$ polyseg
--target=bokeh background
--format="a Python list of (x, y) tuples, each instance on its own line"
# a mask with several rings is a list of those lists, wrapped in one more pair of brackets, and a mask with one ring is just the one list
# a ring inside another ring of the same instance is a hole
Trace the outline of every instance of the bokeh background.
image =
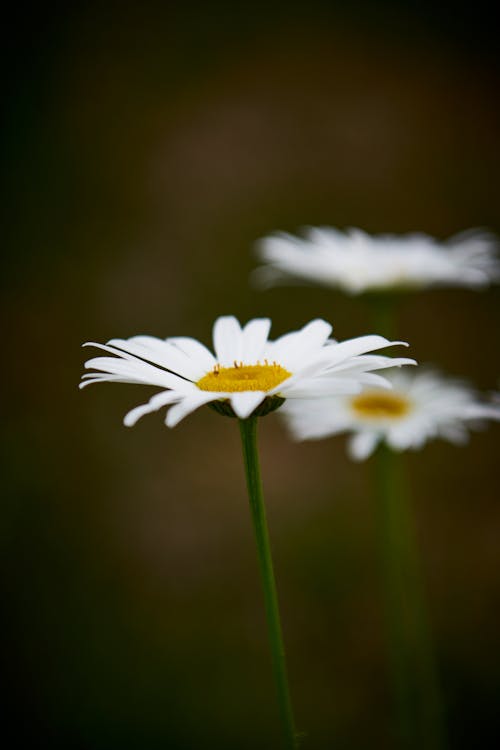
[[(115, 385), (76, 390), (85, 357), (79, 343), (137, 334), (192, 335), (209, 344), (212, 320), (224, 312), (247, 318), (269, 314), (275, 336), (321, 315), (332, 322), (338, 339), (372, 332), (364, 302), (322, 288), (282, 288), (262, 293), (248, 285), (255, 239), (277, 229), (294, 231), (306, 223), (361, 227), (371, 232), (424, 231), (443, 238), (474, 225), (500, 230), (497, 183), (500, 174), (498, 76), (494, 25), (480, 2), (470, 7), (389, 2), (275, 3), (93, 2), (19, 7), (3, 30), (5, 116), (2, 132), (5, 184), (3, 303), (4, 405), (2, 533), (3, 682), (9, 692), (2, 732), (12, 734), (7, 747), (18, 748), (25, 739), (55, 748), (100, 749), (278, 748), (279, 740), (261, 597), (235, 424), (204, 408), (170, 432), (157, 413), (128, 431), (121, 424), (125, 412), (151, 395), (146, 387)], [(276, 414), (261, 422), (262, 461), (296, 714), (310, 749), (393, 748), (375, 544), (371, 464), (351, 465), (342, 438), (300, 445), (290, 442)], [(461, 449), (437, 442), (407, 459), (442, 676), (452, 748), (491, 747), (496, 742), (500, 680), (499, 575), (498, 427), (494, 426)], [(478, 293), (451, 289), (408, 296), (401, 312), (399, 331), (418, 360), (467, 377), (483, 390), (498, 388), (498, 291)]]

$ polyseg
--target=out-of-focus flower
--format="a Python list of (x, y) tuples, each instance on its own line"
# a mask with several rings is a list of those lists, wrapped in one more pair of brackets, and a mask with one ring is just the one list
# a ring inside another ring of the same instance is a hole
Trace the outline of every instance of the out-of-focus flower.
[(307, 227), (303, 231), (303, 238), (284, 233), (277, 233), (257, 241), (257, 253), (265, 264), (253, 272), (256, 282), (265, 287), (286, 283), (312, 283), (339, 288), (351, 294), (373, 291), (415, 289), (433, 286), (449, 286), (481, 288), (500, 279), (500, 263), (496, 254), (497, 237), (483, 230), (468, 230), (441, 242), (424, 234), (392, 235), (371, 236), (359, 229), (349, 229), (345, 232), (330, 228)]
[(352, 433), (348, 446), (350, 455), (354, 460), (363, 460), (372, 454), (379, 442), (384, 441), (394, 450), (420, 449), (431, 438), (442, 438), (458, 445), (468, 440), (468, 428), (480, 425), (481, 420), (491, 419), (500, 421), (500, 403), (482, 401), (471, 387), (463, 382), (441, 376), (431, 371), (419, 370), (411, 373), (407, 370), (399, 372), (391, 371), (384, 373), (393, 385), (392, 391), (369, 387), (355, 395), (344, 395), (317, 400), (305, 399), (285, 404), (282, 412), (294, 437), (299, 440), (318, 439), (345, 432)]
[(173, 427), (188, 414), (204, 404), (211, 403), (224, 413), (244, 419), (252, 415), (262, 415), (280, 406), (288, 398), (318, 397), (341, 393), (359, 393), (365, 385), (391, 387), (386, 380), (372, 371), (396, 365), (415, 364), (414, 360), (403, 358), (394, 359), (384, 356), (364, 353), (402, 342), (390, 342), (381, 336), (373, 335), (363, 336), (339, 343), (329, 338), (333, 327), (323, 320), (313, 320), (299, 331), (291, 332), (273, 341), (268, 339), (271, 323), (270, 319), (253, 319), (242, 328), (234, 316), (223, 316), (216, 320), (213, 329), (214, 356), (203, 344), (192, 338), (177, 337), (164, 340), (149, 336), (136, 336), (126, 340), (113, 339), (105, 345), (92, 343), (84, 344), (102, 349), (113, 356), (92, 358), (85, 363), (85, 368), (99, 371), (84, 375), (80, 387), (97, 382), (115, 382), (140, 383), (158, 386), (163, 390), (151, 398), (149, 402), (130, 411), (125, 418), (125, 425), (131, 426), (142, 416), (166, 406), (170, 407), (165, 420), (168, 427)]

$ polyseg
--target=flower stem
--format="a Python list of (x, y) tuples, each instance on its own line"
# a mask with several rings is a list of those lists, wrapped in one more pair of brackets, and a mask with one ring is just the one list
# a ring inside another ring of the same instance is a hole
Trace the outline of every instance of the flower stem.
[(401, 301), (399, 295), (392, 293), (386, 293), (380, 292), (367, 295), (367, 300), (370, 309), (372, 321), (374, 325), (374, 332), (383, 336), (389, 339), (395, 338), (397, 325), (396, 317), (396, 313)]
[(271, 650), (272, 664), (285, 742), (286, 750), (296, 750), (298, 746), (298, 739), (295, 729), (288, 683), (284, 648), (275, 580), (263, 495), (257, 446), (257, 416), (239, 421), (246, 478), (260, 571), (262, 581), (269, 638)]
[(390, 645), (390, 669), (401, 747), (438, 750), (445, 746), (440, 695), (423, 585), (421, 578), (412, 513), (404, 484), (403, 469), (400, 458), (385, 445), (380, 445), (376, 457), (376, 467), (378, 520), (381, 560), (385, 585), (385, 616)]
[[(375, 457), (377, 505), (377, 522), (382, 571), (385, 591), (385, 615), (389, 646), (390, 675), (401, 747), (418, 749), (443, 750), (447, 746), (443, 717), (443, 710), (424, 584), (422, 578), (413, 514), (401, 456), (396, 455), (387, 445), (381, 444)], [(389, 338), (395, 337), (395, 322), (394, 307), (397, 300), (394, 296), (380, 295), (372, 300), (373, 318), (377, 332)]]

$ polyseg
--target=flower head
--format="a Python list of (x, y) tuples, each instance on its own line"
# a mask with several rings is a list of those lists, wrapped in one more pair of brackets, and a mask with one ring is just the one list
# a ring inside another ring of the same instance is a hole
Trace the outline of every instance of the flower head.
[(405, 371), (384, 373), (393, 386), (392, 390), (368, 387), (358, 394), (329, 397), (321, 401), (303, 400), (284, 405), (283, 414), (294, 437), (300, 440), (318, 439), (345, 432), (351, 433), (349, 452), (353, 459), (362, 460), (372, 454), (379, 442), (384, 441), (395, 451), (421, 448), (428, 440), (440, 437), (458, 445), (468, 440), (468, 428), (481, 420), (489, 419), (500, 420), (500, 404), (481, 402), (474, 390), (462, 382), (441, 376), (430, 371), (420, 370), (412, 373)]
[(234, 316), (224, 316), (216, 319), (213, 330), (214, 354), (194, 338), (180, 337), (161, 339), (149, 336), (136, 336), (129, 339), (113, 339), (105, 345), (92, 343), (84, 344), (99, 348), (112, 355), (87, 360), (85, 368), (98, 371), (84, 375), (80, 387), (97, 382), (115, 382), (140, 383), (159, 386), (162, 390), (151, 398), (149, 402), (130, 411), (123, 422), (130, 427), (142, 416), (165, 406), (169, 408), (165, 422), (171, 428), (183, 418), (202, 405), (211, 403), (225, 413), (242, 419), (271, 411), (289, 398), (313, 398), (341, 393), (359, 393), (364, 385), (390, 387), (387, 380), (372, 371), (395, 365), (415, 364), (414, 360), (403, 358), (394, 359), (381, 355), (365, 353), (403, 342), (390, 342), (381, 336), (367, 335), (339, 343), (329, 338), (333, 328), (324, 320), (314, 320), (300, 330), (286, 334), (273, 341), (268, 338), (271, 323), (269, 319), (253, 319), (242, 328)]
[(442, 242), (424, 234), (392, 235), (371, 236), (358, 229), (349, 229), (344, 233), (336, 229), (308, 227), (303, 231), (303, 238), (284, 233), (277, 233), (260, 240), (257, 246), (258, 254), (265, 264), (254, 272), (259, 283), (266, 287), (282, 283), (312, 283), (339, 288), (351, 294), (392, 289), (411, 289), (432, 286), (450, 286), (480, 288), (500, 279), (500, 263), (496, 255), (497, 239), (490, 233), (478, 230), (469, 230)]

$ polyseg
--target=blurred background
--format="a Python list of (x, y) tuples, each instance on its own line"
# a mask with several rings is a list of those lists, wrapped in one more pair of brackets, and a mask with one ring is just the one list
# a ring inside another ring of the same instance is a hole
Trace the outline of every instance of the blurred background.
[[(271, 315), (275, 337), (320, 315), (332, 322), (338, 339), (372, 332), (365, 303), (325, 289), (296, 287), (260, 292), (249, 285), (254, 240), (276, 229), (295, 231), (306, 223), (361, 227), (370, 232), (424, 231), (442, 238), (469, 227), (500, 228), (497, 182), (500, 171), (497, 39), (491, 19), (480, 2), (467, 9), (424, 2), (274, 3), (77, 2), (65, 5), (22, 6), (4, 23), (3, 156), (5, 177), (3, 279), (4, 399), (2, 535), (3, 679), (9, 691), (3, 728), (13, 749), (27, 739), (55, 748), (101, 749), (278, 748), (279, 736), (259, 582), (235, 423), (204, 408), (170, 432), (156, 413), (129, 430), (121, 425), (125, 412), (155, 391), (138, 386), (108, 385), (76, 390), (86, 355), (79, 344), (138, 334), (195, 336), (209, 345), (213, 318), (228, 312), (242, 319)], [(381, 613), (370, 462), (355, 466), (347, 460), (343, 438), (293, 445), (275, 414), (260, 422), (262, 463), (297, 721), (310, 749), (393, 748)], [(493, 426), (460, 449), (438, 441), (407, 459), (441, 670), (452, 749), (495, 746), (500, 682), (499, 574), (498, 427)], [(399, 335), (411, 343), (411, 355), (490, 390), (498, 387), (499, 363), (494, 344), (498, 321), (498, 293), (450, 290), (408, 296), (400, 314)]]

